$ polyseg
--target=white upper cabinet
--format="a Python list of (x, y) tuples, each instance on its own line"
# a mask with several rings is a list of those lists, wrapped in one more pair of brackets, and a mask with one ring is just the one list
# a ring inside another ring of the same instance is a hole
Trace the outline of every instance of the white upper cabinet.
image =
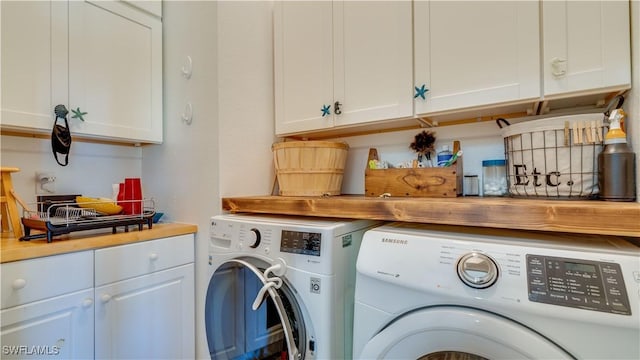
[(148, 12), (158, 17), (162, 17), (162, 0), (122, 0), (138, 8)]
[(538, 1), (498, 1), (494, 2), (478, 1), (414, 1), (415, 69), (415, 114), (432, 113), (497, 104), (522, 102), (540, 97), (539, 5)]
[[(50, 132), (55, 118), (53, 110), (57, 104), (64, 104), (70, 110), (69, 117), (72, 135), (138, 142), (162, 143), (162, 23), (159, 17), (123, 2), (115, 1), (93, 1), (2, 2), (2, 128), (24, 131)], [(71, 109), (79, 109), (86, 114), (83, 121), (72, 117)]]
[(333, 111), (323, 116), (322, 106), (330, 106), (333, 110), (333, 46), (332, 3), (328, 1), (316, 2), (276, 2), (274, 12), (274, 26), (275, 100), (276, 134), (288, 133), (313, 129), (322, 129), (333, 125)]
[(334, 50), (334, 100), (341, 102), (341, 114), (336, 117), (336, 125), (347, 125), (410, 116), (413, 110), (411, 95), (412, 74), (411, 5), (410, 1), (371, 2), (345, 1), (334, 4)]
[(8, 125), (20, 128), (40, 129), (50, 131), (53, 125), (53, 110), (56, 104), (68, 104), (68, 77), (67, 66), (68, 36), (67, 27), (68, 9), (66, 2), (0, 1), (1, 25), (1, 123), (3, 127)]
[(162, 142), (162, 24), (160, 19), (120, 2), (102, 1), (93, 2), (83, 1), (70, 1), (69, 6), (69, 87), (70, 106), (88, 112), (84, 122), (77, 119), (73, 119), (71, 128), (73, 132), (103, 137), (111, 137), (149, 142)]
[(412, 116), (412, 70), (411, 1), (333, 1), (295, 2), (285, 1), (276, 3), (274, 12), (276, 135), (282, 135), (403, 117)]
[(631, 83), (630, 62), (630, 42), (629, 1), (619, 1), (606, 0), (602, 1), (542, 1), (543, 47), (544, 95), (551, 97), (562, 94), (595, 92), (599, 90), (610, 91), (629, 88)]

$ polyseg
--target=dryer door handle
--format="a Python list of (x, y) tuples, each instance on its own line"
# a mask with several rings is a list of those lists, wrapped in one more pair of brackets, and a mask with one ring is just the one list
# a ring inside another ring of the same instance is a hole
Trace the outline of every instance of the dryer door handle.
[[(232, 259), (227, 261), (238, 263), (250, 270), (263, 284), (263, 286), (258, 293), (254, 303), (259, 300), (259, 304), (263, 301), (265, 294), (268, 294), (271, 298), (279, 315), (283, 328), (288, 349), (288, 356), (289, 360), (299, 360), (301, 356), (294, 340), (292, 326), (284, 305), (276, 289), (282, 284), (282, 280), (278, 277), (279, 284), (275, 281), (267, 279), (263, 273), (258, 268), (244, 260), (236, 259)], [(253, 309), (256, 310), (257, 306)]]

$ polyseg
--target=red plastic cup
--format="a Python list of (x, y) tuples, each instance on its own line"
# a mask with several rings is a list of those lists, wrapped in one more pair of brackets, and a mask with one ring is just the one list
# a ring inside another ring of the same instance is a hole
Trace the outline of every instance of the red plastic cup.
[(132, 214), (137, 215), (142, 214), (143, 207), (142, 204), (142, 195), (141, 182), (140, 178), (125, 178), (124, 185), (124, 198), (125, 202), (128, 206), (124, 207), (125, 214)]
[(119, 183), (119, 190), (117, 198), (117, 204), (122, 207), (124, 215), (125, 214), (131, 214), (131, 209), (130, 202), (126, 202), (125, 188), (125, 184), (123, 183)]

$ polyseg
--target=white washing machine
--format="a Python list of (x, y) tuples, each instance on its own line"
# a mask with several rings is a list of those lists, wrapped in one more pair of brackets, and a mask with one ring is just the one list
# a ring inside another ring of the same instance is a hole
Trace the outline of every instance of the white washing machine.
[(212, 359), (330, 359), (351, 358), (356, 257), (364, 231), (381, 223), (372, 221), (257, 215), (228, 214), (212, 217), (210, 230), (209, 279), (205, 308), (205, 324), (209, 351)]
[(369, 231), (365, 234), (357, 262), (354, 331), (354, 358), (362, 359), (640, 359), (640, 249), (622, 238), (559, 234), (552, 235), (530, 232), (502, 231), (485, 229), (393, 223)]

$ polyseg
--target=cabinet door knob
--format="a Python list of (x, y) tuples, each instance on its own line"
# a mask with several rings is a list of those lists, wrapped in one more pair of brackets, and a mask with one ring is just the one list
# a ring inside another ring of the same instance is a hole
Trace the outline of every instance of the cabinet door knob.
[(93, 299), (89, 298), (87, 298), (83, 300), (82, 305), (83, 308), (87, 308), (91, 307), (93, 303)]
[(323, 107), (321, 109), (322, 113), (322, 117), (324, 117), (330, 115), (330, 105), (323, 105)]
[(336, 115), (340, 115), (342, 113), (341, 109), (341, 105), (342, 105), (340, 102), (336, 101), (334, 105), (334, 111)]
[(555, 57), (551, 60), (552, 74), (553, 76), (557, 78), (565, 76), (567, 71), (567, 60), (565, 59)]
[(152, 261), (156, 261), (159, 257), (157, 253), (151, 253), (149, 256), (149, 260)]
[(21, 279), (15, 279), (12, 284), (12, 288), (15, 290), (18, 290), (24, 288), (26, 285), (26, 280), (19, 278)]
[(424, 100), (426, 100), (426, 94), (429, 90), (424, 83), (423, 85), (422, 83), (421, 87), (419, 87), (415, 86), (415, 93), (414, 98), (418, 98), (419, 97), (423, 99)]
[(106, 303), (110, 301), (111, 300), (111, 296), (107, 294), (103, 294), (102, 296), (101, 294), (101, 301), (104, 303)]

